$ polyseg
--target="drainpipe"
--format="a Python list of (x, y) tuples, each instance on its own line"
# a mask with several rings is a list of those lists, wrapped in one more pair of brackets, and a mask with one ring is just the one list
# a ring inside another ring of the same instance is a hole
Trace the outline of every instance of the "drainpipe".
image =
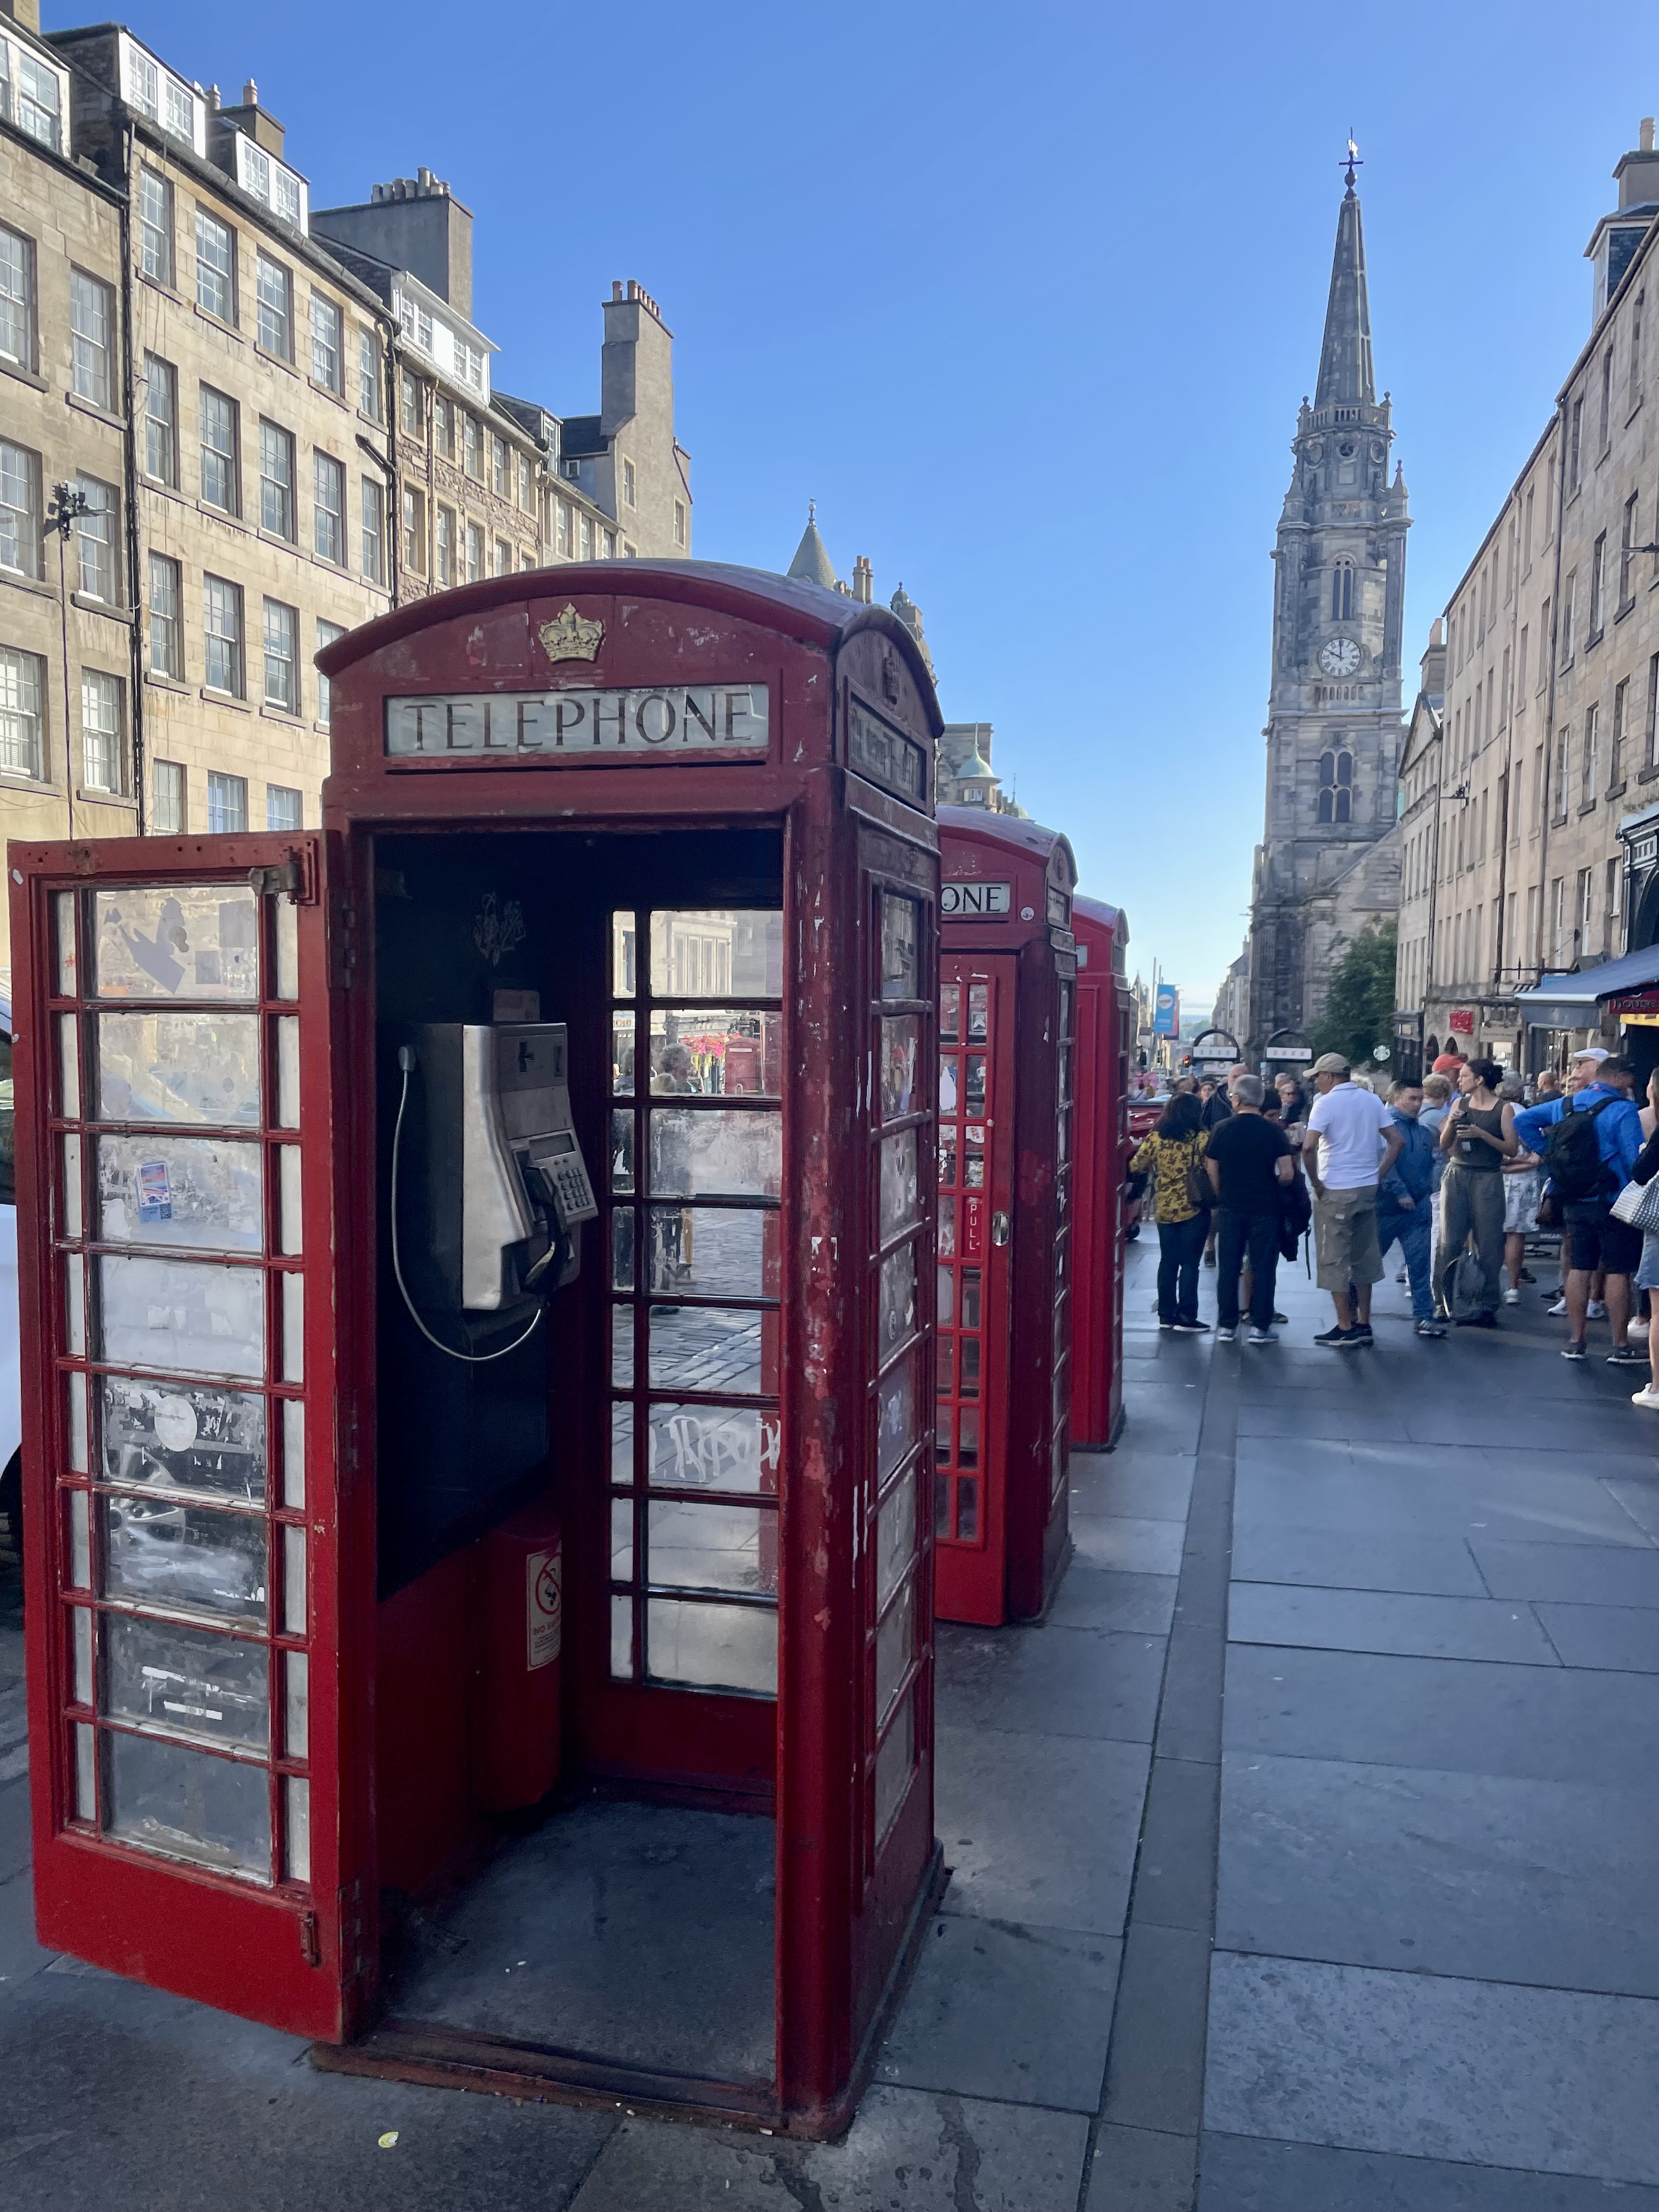
[(1544, 969), (1541, 954), (1547, 884), (1547, 858), (1553, 805), (1553, 775), (1555, 750), (1554, 713), (1557, 690), (1562, 556), (1565, 537), (1565, 493), (1568, 432), (1568, 406), (1565, 394), (1558, 399), (1558, 430), (1557, 512), (1550, 624), (1547, 642), (1550, 658), (1545, 723), (1545, 751), (1540, 868), (1540, 934), (1534, 949), (1539, 981)]
[(123, 125), (120, 139), (122, 188), (118, 211), (121, 262), (122, 386), (125, 430), (123, 441), (125, 533), (131, 592), (130, 636), (130, 687), (133, 785), (138, 835), (147, 832), (146, 755), (144, 739), (144, 659), (147, 592), (141, 572), (136, 453), (133, 294), (130, 185), (134, 135), (130, 123)]

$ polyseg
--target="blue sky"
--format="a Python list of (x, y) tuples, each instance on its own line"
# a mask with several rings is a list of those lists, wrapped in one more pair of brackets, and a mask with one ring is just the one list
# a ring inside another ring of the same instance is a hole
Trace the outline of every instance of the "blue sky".
[[(994, 724), (996, 764), (1032, 814), (1071, 835), (1085, 889), (1127, 909), (1134, 963), (1164, 970), (1205, 1005), (1241, 941), (1261, 812), (1272, 546), (1298, 398), (1314, 380), (1347, 129), (1359, 139), (1377, 382), (1389, 388), (1414, 516), (1408, 556), (1407, 673), (1588, 333), (1589, 230), (1612, 203), (1611, 167), (1659, 103), (1659, 13), (1632, 9), (1616, 26), (1522, 0), (1403, 1), (1387, 10), (1199, 0), (1182, 9), (898, 1), (878, 12), (652, 0), (580, 11), (501, 0), (482, 18), (409, 0), (394, 9), (294, 0), (259, 23), (205, 0), (158, 0), (125, 20), (175, 67), (234, 98), (253, 75), (319, 205), (365, 198), (372, 182), (429, 165), (475, 212), (475, 317), (502, 349), (501, 384), (571, 414), (597, 406), (600, 301), (613, 277), (638, 277), (675, 331), (679, 432), (694, 455), (697, 554), (781, 568), (793, 552), (810, 495), (839, 571), (868, 553), (884, 599), (902, 580), (923, 611), (947, 717)], [(47, 27), (96, 18), (46, 0)]]

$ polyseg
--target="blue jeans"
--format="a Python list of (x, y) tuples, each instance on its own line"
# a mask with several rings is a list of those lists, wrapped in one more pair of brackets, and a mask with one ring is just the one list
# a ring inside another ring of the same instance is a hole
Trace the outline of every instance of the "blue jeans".
[(1200, 1212), (1183, 1223), (1158, 1224), (1160, 1249), (1157, 1282), (1158, 1318), (1163, 1323), (1196, 1322), (1200, 1262), (1207, 1232), (1208, 1214)]
[(1385, 1195), (1378, 1197), (1377, 1229), (1379, 1247), (1384, 1256), (1397, 1239), (1407, 1263), (1414, 1320), (1431, 1319), (1435, 1314), (1431, 1285), (1431, 1204), (1428, 1198), (1420, 1199), (1413, 1209), (1403, 1209)]

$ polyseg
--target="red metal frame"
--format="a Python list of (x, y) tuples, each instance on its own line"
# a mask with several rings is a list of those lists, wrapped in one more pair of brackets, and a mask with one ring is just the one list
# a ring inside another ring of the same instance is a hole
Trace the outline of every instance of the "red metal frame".
[(1066, 839), (1033, 823), (969, 808), (939, 808), (943, 951), (966, 975), (966, 962), (1007, 956), (1011, 1085), (1005, 1111), (1012, 1122), (1012, 1170), (1006, 1258), (1009, 1285), (1005, 1364), (1007, 1382), (999, 1445), (1004, 1460), (1000, 1530), (988, 1538), (1004, 1555), (1000, 1583), (980, 1566), (967, 1568), (965, 1546), (939, 1546), (936, 1608), (941, 1618), (989, 1623), (1030, 1618), (1042, 1612), (1069, 1549), (1067, 1466), (1072, 1327), (1073, 1086), (1076, 963), (1070, 916), (1076, 866)]
[(1128, 1157), (1127, 1096), (1134, 1042), (1133, 1000), (1123, 969), (1128, 928), (1121, 910), (1079, 895), (1073, 899), (1072, 924), (1078, 947), (1076, 1251), (1070, 1429), (1073, 1449), (1112, 1449), (1122, 1424), (1123, 1191)]

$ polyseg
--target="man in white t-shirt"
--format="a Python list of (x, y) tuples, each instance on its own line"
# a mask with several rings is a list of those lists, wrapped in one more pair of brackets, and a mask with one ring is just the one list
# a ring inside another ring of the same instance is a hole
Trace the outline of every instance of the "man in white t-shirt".
[(1374, 1342), (1370, 1321), (1372, 1285), (1384, 1275), (1376, 1225), (1377, 1188), (1401, 1151), (1402, 1140), (1389, 1108), (1376, 1094), (1353, 1083), (1346, 1060), (1332, 1052), (1314, 1061), (1311, 1073), (1317, 1097), (1309, 1115), (1302, 1154), (1312, 1190), (1317, 1280), (1333, 1296), (1337, 1325), (1315, 1339), (1320, 1345), (1343, 1349), (1369, 1346)]

